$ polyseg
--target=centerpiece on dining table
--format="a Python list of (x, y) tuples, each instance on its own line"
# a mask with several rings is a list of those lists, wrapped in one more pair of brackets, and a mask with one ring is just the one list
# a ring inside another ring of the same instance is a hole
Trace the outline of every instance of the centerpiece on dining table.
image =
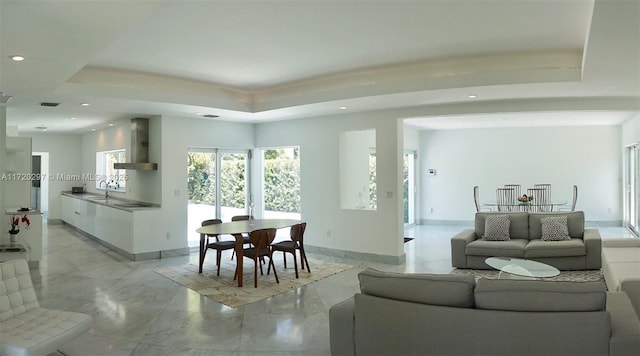
[(533, 200), (533, 196), (528, 196), (525, 194), (521, 195), (523, 196), (518, 196), (517, 199), (519, 202), (524, 203), (528, 203), (532, 201)]

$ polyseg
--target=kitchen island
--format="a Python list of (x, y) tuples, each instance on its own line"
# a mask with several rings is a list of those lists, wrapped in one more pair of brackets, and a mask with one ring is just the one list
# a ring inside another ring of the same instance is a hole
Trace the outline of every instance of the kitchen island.
[(104, 245), (133, 261), (156, 259), (170, 256), (185, 255), (189, 253), (189, 248), (166, 250), (162, 249), (163, 228), (162, 223), (162, 211), (160, 205), (111, 197), (89, 193), (74, 193), (63, 190), (61, 200), (62, 220)]

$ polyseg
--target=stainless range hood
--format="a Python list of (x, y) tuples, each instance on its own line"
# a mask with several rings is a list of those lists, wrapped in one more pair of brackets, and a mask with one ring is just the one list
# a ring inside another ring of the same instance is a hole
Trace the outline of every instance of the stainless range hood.
[(130, 155), (131, 163), (114, 163), (114, 169), (141, 170), (157, 170), (157, 163), (149, 163), (148, 151), (149, 149), (149, 118), (133, 118), (131, 121), (131, 150)]

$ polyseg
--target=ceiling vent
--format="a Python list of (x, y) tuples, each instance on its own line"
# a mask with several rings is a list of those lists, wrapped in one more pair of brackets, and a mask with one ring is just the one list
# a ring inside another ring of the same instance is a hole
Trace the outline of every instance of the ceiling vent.
[(216, 118), (220, 117), (218, 115), (206, 114), (207, 115), (203, 115), (203, 117), (210, 118)]
[(60, 104), (59, 103), (49, 102), (44, 102), (40, 103), (41, 106), (52, 107), (56, 107)]
[(13, 96), (6, 95), (5, 96), (3, 92), (0, 92), (0, 104), (6, 104), (12, 97)]

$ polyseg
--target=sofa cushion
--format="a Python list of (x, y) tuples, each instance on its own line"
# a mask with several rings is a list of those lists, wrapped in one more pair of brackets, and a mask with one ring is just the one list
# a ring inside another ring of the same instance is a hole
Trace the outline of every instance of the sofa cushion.
[(493, 215), (485, 217), (485, 228), (484, 233), (482, 236), (482, 240), (493, 241), (505, 241), (510, 240), (509, 230), (510, 224), (510, 220), (508, 215)]
[(481, 309), (512, 311), (550, 312), (567, 311), (575, 312), (580, 311), (603, 311), (606, 307), (606, 297), (607, 293), (606, 286), (601, 282), (571, 282), (557, 281), (490, 279), (480, 278), (477, 283), (475, 291), (476, 308)]
[(369, 268), (359, 273), (360, 289), (363, 294), (403, 301), (444, 306), (459, 307), (472, 307), (474, 302), (473, 295), (475, 284), (475, 277), (467, 275), (424, 274), (384, 272)]
[(476, 213), (475, 220), (475, 231), (477, 236), (481, 237), (485, 231), (485, 222), (487, 216), (501, 215), (505, 215), (509, 216), (510, 223), (509, 230), (510, 239), (529, 239), (529, 228), (528, 213), (524, 212), (515, 212), (511, 213), (499, 212), (485, 212), (481, 213)]
[(531, 240), (524, 249), (524, 254), (525, 258), (542, 257), (557, 257), (580, 256), (586, 256), (586, 247), (582, 239), (573, 239), (561, 241), (546, 241), (539, 239)]
[(524, 257), (525, 253), (525, 247), (530, 240), (524, 239), (512, 239), (508, 241), (497, 241), (475, 240), (467, 244), (465, 248), (465, 253), (467, 256), (508, 257)]
[(548, 217), (567, 216), (567, 225), (569, 236), (572, 238), (583, 238), (584, 232), (584, 212), (580, 211), (576, 211), (574, 212), (557, 212), (529, 213), (529, 227), (530, 239), (541, 239), (542, 235), (542, 226), (541, 219)]
[(567, 219), (566, 215), (555, 217), (545, 217), (541, 219), (541, 226), (542, 234), (541, 239), (544, 241), (559, 241), (568, 240), (571, 238), (568, 234)]

